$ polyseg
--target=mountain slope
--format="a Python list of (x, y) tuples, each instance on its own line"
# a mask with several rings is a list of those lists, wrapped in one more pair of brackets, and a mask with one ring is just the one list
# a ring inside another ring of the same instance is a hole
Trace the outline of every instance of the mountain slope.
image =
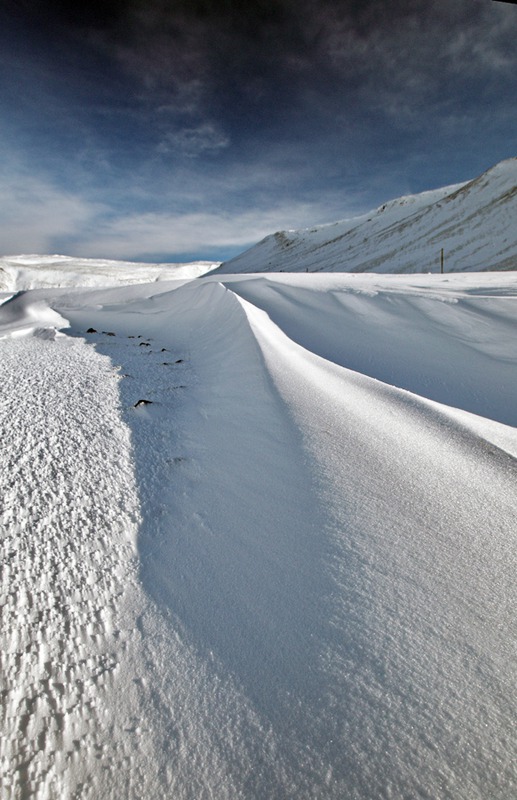
[(517, 157), (500, 163), (470, 182), (392, 200), (371, 212), (359, 217), (299, 231), (281, 231), (267, 237), (249, 250), (222, 265), (218, 271), (224, 273), (275, 272), (303, 272), (307, 271), (404, 273), (440, 271), (440, 249), (445, 249), (445, 272), (517, 269)]

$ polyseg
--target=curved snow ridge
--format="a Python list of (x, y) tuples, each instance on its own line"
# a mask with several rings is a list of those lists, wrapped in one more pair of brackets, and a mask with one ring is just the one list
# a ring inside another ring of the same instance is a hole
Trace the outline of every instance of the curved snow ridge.
[[(128, 375), (121, 383), (121, 397), (132, 432), (133, 455), (142, 504), (138, 546), (141, 586), (164, 616), (152, 615), (149, 635), (145, 636), (147, 685), (153, 688), (154, 706), (148, 715), (163, 733), (156, 762), (169, 781), (166, 792), (149, 769), (142, 796), (209, 797), (225, 800), (258, 798), (311, 797), (327, 784), (329, 766), (324, 753), (311, 746), (311, 709), (306, 697), (318, 695), (318, 640), (313, 633), (326, 619), (325, 599), (332, 588), (322, 565), (325, 543), (321, 536), (325, 515), (313, 502), (299, 446), (300, 436), (291, 423), (265, 369), (264, 359), (239, 300), (220, 283), (193, 284), (125, 307), (112, 330), (115, 336), (91, 335), (91, 339)], [(114, 311), (95, 308), (81, 322), (101, 330)], [(152, 402), (135, 408), (139, 396)]]
[[(424, 435), (427, 429), (433, 428), (432, 437), (448, 447), (452, 444), (468, 451), (469, 458), (475, 455), (484, 459), (487, 455), (504, 460), (505, 469), (517, 469), (517, 431), (515, 427), (502, 424), (458, 408), (454, 408), (396, 386), (387, 384), (366, 374), (349, 369), (306, 348), (288, 337), (284, 331), (274, 323), (266, 312), (239, 296), (235, 295), (245, 312), (258, 343), (267, 341), (272, 349), (285, 352), (282, 359), (289, 362), (289, 371), (299, 372), (306, 384), (317, 384), (322, 392), (327, 390), (327, 399), (341, 403), (344, 390), (347, 395), (348, 414), (367, 424), (375, 433), (385, 435), (385, 421), (382, 414), (370, 413), (371, 403), (365, 402), (366, 395), (385, 406), (388, 414), (395, 411), (403, 417), (408, 426), (413, 425), (415, 434)], [(364, 398), (350, 396), (354, 391), (365, 392)], [(260, 350), (266, 353), (263, 343)]]
[[(436, 301), (458, 304), (461, 299), (421, 294), (415, 288), (413, 298), (410, 291), (405, 315), (403, 307), (396, 305), (387, 312), (383, 310), (386, 300), (397, 304), (396, 288), (381, 292), (373, 290), (349, 294), (332, 290), (320, 293), (300, 290), (292, 291), (278, 283), (272, 287), (274, 291), (268, 298), (266, 280), (257, 278), (258, 291), (249, 291), (251, 284), (233, 284), (238, 297), (256, 297), (271, 323), (278, 324), (279, 331), (309, 354), (321, 358), (327, 364), (345, 369), (358, 380), (364, 377), (366, 386), (373, 379), (377, 395), (401, 407), (404, 413), (425, 417), (434, 421), (447, 436), (454, 434), (458, 443), (463, 439), (469, 447), (476, 447), (485, 455), (490, 452), (512, 460), (517, 458), (517, 437), (514, 426), (499, 422), (447, 404), (377, 378), (370, 362), (367, 366), (374, 374), (348, 368), (341, 357), (327, 358), (322, 354), (327, 349), (320, 343), (324, 336), (320, 326), (320, 340), (309, 335), (309, 315), (316, 315), (319, 321), (325, 316), (331, 337), (335, 337), (346, 311), (367, 319), (370, 329), (381, 322), (393, 324), (394, 316), (400, 328), (404, 328), (404, 317), (409, 318), (408, 312), (417, 310), (421, 328), (428, 319), (445, 332), (434, 345), (436, 352), (447, 343), (451, 349), (452, 324), (441, 308), (435, 317), (431, 312)], [(507, 346), (515, 330), (515, 314), (512, 303), (504, 306), (499, 302), (491, 313), (490, 298), (488, 291), (484, 298), (485, 306), (476, 307), (467, 300), (454, 313), (457, 339), (467, 342), (476, 355), (491, 361), (501, 361), (503, 370), (511, 373), (517, 363), (517, 347)], [(296, 330), (288, 323), (298, 313), (305, 322), (306, 335), (291, 340), (287, 330)], [(409, 361), (414, 351), (412, 342), (404, 353), (403, 347), (398, 357)], [(420, 347), (418, 354), (421, 366), (425, 369), (425, 349)], [(347, 328), (341, 331), (341, 338), (345, 338), (350, 328), (356, 324), (347, 321)], [(501, 366), (497, 394), (502, 395)], [(278, 322), (274, 322), (267, 311), (271, 307)], [(501, 339), (506, 343), (504, 356), (500, 351)], [(461, 318), (471, 316), (468, 326)], [(457, 374), (462, 375), (458, 357)], [(311, 342), (317, 346), (315, 350), (310, 349)], [(253, 303), (249, 303), (250, 308), (258, 308)], [(508, 408), (509, 417), (514, 408)]]
[(261, 278), (257, 276), (243, 279), (229, 279), (226, 284), (240, 296), (266, 311), (269, 316), (290, 339), (327, 360), (448, 406), (455, 407), (509, 425), (517, 425), (517, 410), (514, 399), (517, 388), (517, 353), (516, 302), (514, 280), (505, 275), (502, 282), (507, 289), (499, 295), (490, 294), (490, 281), (485, 278), (488, 289), (477, 295), (470, 293), (471, 282), (465, 279), (461, 283), (454, 277), (421, 282), (416, 279), (394, 277), (376, 280), (371, 276), (329, 276), (316, 281), (316, 276)]
[(19, 291), (0, 305), (0, 339), (5, 337), (16, 336), (34, 335), (43, 338), (55, 338), (58, 329), (70, 327), (68, 320), (51, 308), (44, 299), (34, 299), (29, 292)]
[[(513, 454), (517, 448), (517, 430), (477, 418), (469, 432), (470, 415), (439, 406), (330, 363), (293, 342), (262, 311), (242, 300), (271, 376), (304, 438), (307, 456), (319, 488), (319, 502), (328, 508), (336, 551), (331, 567), (336, 586), (332, 638), (322, 638), (321, 699), (312, 714), (325, 719), (335, 786), (350, 797), (419, 796), (502, 799), (517, 788), (514, 742), (510, 734), (517, 710), (513, 688), (516, 679), (514, 635), (516, 515), (515, 485), (517, 462), (500, 449), (485, 445), (495, 433)], [(342, 771), (351, 753), (364, 755), (349, 772), (346, 782)]]
[[(130, 725), (131, 674), (120, 691), (120, 677), (127, 668), (126, 657), (135, 635), (135, 619), (126, 611), (135, 581), (135, 542), (139, 516), (127, 427), (120, 420), (116, 377), (107, 358), (98, 355), (83, 342), (62, 337), (54, 341), (23, 337), (0, 341), (2, 372), (2, 399), (0, 419), (4, 449), (0, 471), (2, 587), (1, 591), (2, 709), (2, 754), (3, 798), (120, 797), (114, 776), (122, 764), (130, 765), (134, 759), (135, 737), (123, 730)], [(35, 308), (21, 296), (12, 305), (26, 311), (21, 316), (56, 320), (58, 315)]]

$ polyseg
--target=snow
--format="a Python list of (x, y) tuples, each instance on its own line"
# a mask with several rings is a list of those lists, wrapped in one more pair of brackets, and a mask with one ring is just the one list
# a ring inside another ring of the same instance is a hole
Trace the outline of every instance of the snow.
[(68, 286), (85, 287), (125, 285), (184, 278), (190, 279), (206, 274), (219, 266), (220, 262), (201, 261), (182, 264), (159, 264), (115, 261), (111, 260), (78, 258), (60, 255), (43, 256), (37, 255), (16, 255), (0, 257), (0, 291), (17, 291), (43, 287)]
[(517, 793), (516, 680), (517, 352), (517, 274), (496, 272), (452, 275), (306, 274), (177, 276), (178, 280), (117, 285), (118, 276), (77, 288), (63, 272), (60, 285), (6, 289), (0, 311), (2, 450), (0, 477), (2, 548), (2, 792), (6, 798), (285, 798), (437, 798), (506, 800)]
[(440, 272), (441, 249), (444, 249), (444, 272), (517, 270), (517, 157), (502, 162), (472, 181), (395, 199), (362, 216), (300, 231), (280, 231), (266, 238), (248, 250), (222, 265), (217, 273), (294, 272), (344, 272), (415, 273)]

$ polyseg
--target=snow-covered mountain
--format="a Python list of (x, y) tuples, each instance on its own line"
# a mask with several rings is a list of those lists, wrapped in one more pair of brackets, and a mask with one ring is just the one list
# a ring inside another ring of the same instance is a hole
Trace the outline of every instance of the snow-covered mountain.
[(202, 261), (187, 263), (145, 263), (118, 261), (103, 259), (79, 258), (57, 255), (15, 255), (0, 257), (0, 291), (22, 291), (35, 288), (54, 287), (89, 287), (126, 285), (178, 279), (191, 279), (206, 274), (218, 266), (219, 262)]
[(517, 157), (503, 161), (470, 182), (392, 200), (371, 212), (358, 217), (299, 231), (280, 231), (267, 237), (250, 249), (222, 265), (218, 272), (229, 273), (272, 272), (346, 272), (417, 273), (440, 271), (440, 251), (444, 248), (444, 272), (517, 270)]

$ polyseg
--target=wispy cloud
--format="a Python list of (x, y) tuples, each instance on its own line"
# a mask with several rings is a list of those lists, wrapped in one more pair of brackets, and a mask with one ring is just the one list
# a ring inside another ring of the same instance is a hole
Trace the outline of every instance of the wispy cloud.
[(219, 125), (207, 121), (191, 127), (184, 127), (180, 129), (167, 132), (157, 147), (157, 151), (162, 154), (177, 153), (192, 158), (220, 151), (230, 146), (230, 140)]
[[(347, 111), (347, 100), (353, 99), (357, 109), (370, 110), (385, 113), (387, 120), (399, 119), (404, 126), (409, 123), (425, 125), (436, 110), (443, 118), (447, 113), (444, 97), (454, 98), (454, 112), (459, 104), (466, 106), (469, 102), (469, 88), (476, 84), (478, 90), (497, 79), (514, 78), (517, 71), (517, 51), (513, 43), (515, 35), (515, 10), (479, 0), (416, 0), (411, 3), (397, 1), (383, 5), (368, 3), (354, 6), (331, 1), (324, 4), (324, 11), (319, 16), (321, 25), (317, 46), (319, 57), (333, 71), (334, 79), (330, 84), (341, 86), (341, 95), (335, 89), (339, 111)], [(469, 115), (476, 110), (470, 107)]]
[(101, 4), (37, 3), (25, 2), (0, 5), (0, 130), (5, 168), (0, 174), (0, 251), (48, 250), (117, 257), (198, 252), (217, 258), (212, 249), (244, 247), (278, 228), (307, 226), (353, 215), (400, 194), (462, 180), (515, 153), (517, 51), (514, 44), (516, 6), (487, 0), (395, 0), (385, 4), (374, 0), (261, 0), (245, 7), (237, 0), (214, 3), (203, 0), (150, 0), (127, 3), (111, 0)]
[[(193, 159), (159, 176), (151, 186), (148, 175), (136, 173), (122, 177), (116, 187), (112, 180), (105, 188), (101, 174), (109, 174), (106, 166), (96, 178), (86, 179), (84, 165), (69, 167), (67, 175), (60, 180), (38, 167), (36, 161), (26, 161), (12, 143), (5, 148), (6, 162), (0, 172), (0, 254), (32, 252), (119, 258), (163, 259), (200, 256), (217, 259), (250, 245), (278, 229), (303, 227), (345, 216), (346, 201), (353, 212), (357, 210), (358, 195), (335, 190), (321, 194), (313, 188), (302, 193), (303, 199), (297, 198), (299, 186), (308, 177), (295, 161), (291, 161), (285, 145), (270, 150), (268, 161), (259, 153), (250, 158), (208, 171), (205, 163)], [(198, 151), (207, 146), (226, 146), (212, 127), (193, 130), (193, 149)]]
[(319, 210), (312, 205), (299, 204), (294, 207), (273, 207), (266, 210), (255, 208), (233, 213), (204, 212), (185, 214), (167, 214), (151, 213), (130, 215), (102, 222), (91, 237), (74, 242), (74, 250), (85, 256), (103, 256), (117, 258), (160, 258), (167, 254), (190, 254), (194, 250), (209, 257), (216, 257), (220, 251), (247, 247), (280, 228), (309, 225), (313, 222)]
[(88, 226), (103, 210), (99, 204), (62, 189), (43, 177), (15, 171), (6, 176), (5, 172), (0, 177), (1, 188), (0, 201), (0, 252), (4, 254), (25, 253), (52, 253), (67, 237), (75, 237)]

